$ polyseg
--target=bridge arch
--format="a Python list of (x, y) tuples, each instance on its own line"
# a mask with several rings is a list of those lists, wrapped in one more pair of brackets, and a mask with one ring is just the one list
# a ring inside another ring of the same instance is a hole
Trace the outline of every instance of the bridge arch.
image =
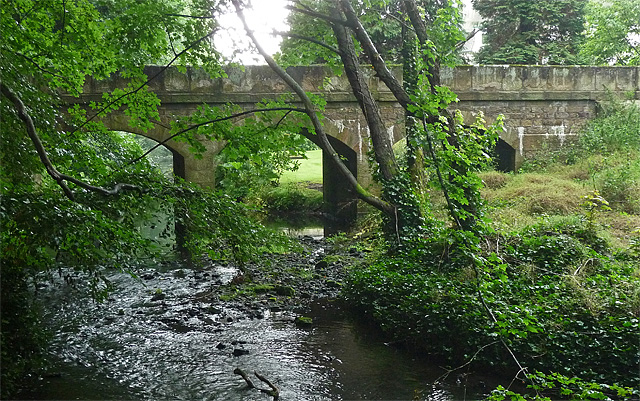
[[(525, 157), (541, 149), (543, 144), (556, 148), (576, 138), (582, 126), (590, 119), (596, 116), (598, 102), (607, 99), (611, 94), (634, 93), (634, 99), (640, 99), (640, 67), (538, 66), (462, 66), (452, 69), (441, 69), (441, 83), (456, 92), (460, 101), (451, 107), (461, 110), (466, 117), (482, 111), (489, 124), (500, 114), (505, 115), (505, 129), (500, 136), (499, 150), (506, 155), (507, 167), (517, 169)], [(248, 66), (243, 69), (227, 67), (227, 77), (212, 79), (202, 70), (187, 67), (185, 74), (174, 67), (147, 66), (146, 75), (156, 77), (148, 86), (162, 102), (159, 109), (161, 124), (147, 133), (134, 132), (161, 141), (168, 138), (168, 125), (178, 117), (191, 114), (196, 107), (204, 103), (212, 105), (237, 104), (246, 109), (265, 99), (273, 99), (291, 92), (284, 82), (267, 66)], [(308, 92), (319, 94), (326, 100), (325, 125), (328, 134), (336, 139), (335, 146), (342, 149), (348, 160), (355, 154), (357, 179), (365, 187), (374, 187), (367, 158), (370, 140), (366, 122), (345, 76), (335, 76), (328, 67), (317, 66), (304, 67), (290, 67), (286, 70)], [(188, 144), (169, 141), (168, 145), (184, 158), (184, 178), (205, 187), (213, 187), (215, 183), (215, 157), (225, 144), (213, 142), (206, 144), (207, 150), (201, 159), (197, 159), (189, 152)], [(404, 111), (387, 87), (375, 76), (373, 69), (365, 69), (366, 78), (375, 100), (379, 103), (382, 117), (394, 143), (404, 135)], [(81, 97), (62, 96), (67, 104), (87, 104), (92, 101), (102, 102), (102, 93), (122, 86), (126, 83), (118, 77), (105, 81), (87, 80)], [(110, 129), (130, 132), (128, 118), (120, 112), (108, 116), (104, 124)], [(400, 78), (403, 72), (396, 68), (393, 74)], [(337, 188), (342, 180), (335, 176)]]
[(204, 142), (206, 150), (201, 158), (196, 158), (189, 148), (189, 143), (176, 141), (172, 139), (167, 140), (171, 135), (170, 130), (165, 127), (170, 127), (170, 122), (173, 116), (165, 116), (166, 121), (159, 124), (155, 124), (154, 128), (146, 131), (141, 129), (132, 127), (129, 123), (129, 117), (122, 114), (111, 114), (101, 120), (107, 129), (115, 131), (120, 131), (142, 136), (163, 144), (173, 155), (173, 171), (176, 176), (197, 184), (204, 188), (206, 187), (213, 188), (215, 184), (216, 157), (224, 147), (224, 143), (217, 141), (208, 141)]

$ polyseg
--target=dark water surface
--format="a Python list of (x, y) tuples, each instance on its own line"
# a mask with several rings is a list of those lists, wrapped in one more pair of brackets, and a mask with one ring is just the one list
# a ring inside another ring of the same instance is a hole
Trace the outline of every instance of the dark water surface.
[[(52, 352), (54, 364), (49, 370), (49, 376), (38, 380), (20, 395), (23, 399), (164, 400), (269, 400), (273, 398), (251, 389), (232, 371), (237, 367), (249, 372), (258, 371), (280, 387), (282, 400), (454, 400), (479, 398), (467, 394), (468, 389), (456, 384), (432, 384), (444, 371), (435, 365), (383, 343), (369, 330), (354, 323), (334, 302), (326, 301), (314, 304), (310, 315), (315, 323), (309, 328), (299, 328), (293, 322), (295, 311), (264, 310), (257, 318), (248, 318), (236, 308), (224, 304), (199, 301), (198, 295), (212, 290), (212, 284), (230, 280), (236, 270), (232, 267), (213, 266), (207, 270), (173, 269), (140, 271), (140, 280), (123, 273), (114, 273), (109, 277), (119, 288), (104, 304), (96, 304), (74, 294), (72, 289), (59, 283), (52, 284), (48, 300), (50, 327), (56, 328)], [(236, 349), (246, 350), (248, 354), (233, 356)]]

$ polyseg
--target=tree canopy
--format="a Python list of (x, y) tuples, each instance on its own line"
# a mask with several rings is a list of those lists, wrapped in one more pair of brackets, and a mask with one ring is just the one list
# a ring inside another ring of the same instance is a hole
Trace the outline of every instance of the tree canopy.
[[(316, 0), (301, 3), (309, 12), (292, 11), (289, 16), (290, 31), (281, 33), (284, 38), (281, 45), (281, 52), (275, 59), (287, 65), (301, 65), (317, 63), (328, 63), (332, 65), (340, 65), (336, 40), (328, 25), (310, 11), (327, 13), (330, 2)], [(358, 8), (359, 18), (382, 58), (389, 63), (401, 64), (404, 58), (403, 49), (411, 29), (406, 22), (401, 0), (392, 1), (369, 1), (354, 5)], [(425, 26), (436, 49), (444, 49), (448, 52), (455, 48), (463, 40), (462, 31), (462, 4), (456, 1), (452, 3), (448, 0), (422, 0), (417, 2), (423, 11), (422, 15), (425, 20)], [(356, 50), (360, 61), (367, 64), (367, 59), (358, 43), (356, 43)], [(458, 52), (454, 51), (450, 56), (458, 56)]]
[(483, 28), (485, 33), (483, 37), (484, 45), (476, 57), (477, 61), (482, 64), (581, 64), (578, 57), (584, 26), (585, 0), (539, 0), (535, 1), (517, 0), (473, 0), (473, 6), (483, 18)]
[(613, 0), (605, 2), (592, 0), (587, 4), (586, 19), (586, 39), (581, 51), (582, 56), (587, 64), (595, 64), (640, 65), (640, 2), (633, 0)]
[[(146, 84), (154, 78), (144, 75), (143, 66), (150, 63), (200, 66), (214, 76), (223, 75), (221, 58), (212, 46), (211, 38), (218, 28), (212, 13), (223, 6), (223, 2), (138, 0), (1, 0), (0, 7), (0, 110), (3, 119), (0, 128), (0, 255), (2, 298), (2, 398), (35, 357), (40, 330), (28, 281), (61, 266), (75, 269), (96, 299), (104, 298), (111, 286), (104, 273), (110, 267), (133, 269), (136, 264), (173, 256), (173, 244), (164, 240), (174, 234), (173, 219), (166, 220), (166, 215), (175, 215), (175, 221), (184, 228), (183, 245), (193, 251), (194, 256), (210, 253), (214, 257), (245, 259), (269, 244), (270, 234), (249, 219), (247, 209), (226, 196), (200, 190), (186, 183), (172, 184), (144, 159), (138, 160), (142, 152), (138, 144), (100, 124), (101, 116), (116, 111), (126, 113), (134, 127), (143, 130), (156, 123), (158, 101)], [(103, 94), (103, 101), (72, 109), (64, 108), (59, 98), (60, 91), (75, 95), (82, 92), (87, 75), (102, 79), (118, 77), (126, 85)], [(158, 235), (144, 236), (142, 226), (159, 225)]]

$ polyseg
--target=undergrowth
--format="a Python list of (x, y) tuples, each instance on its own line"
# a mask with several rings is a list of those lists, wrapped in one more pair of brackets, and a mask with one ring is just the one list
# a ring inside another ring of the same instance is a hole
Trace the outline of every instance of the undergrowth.
[(321, 212), (323, 205), (323, 192), (310, 188), (304, 183), (289, 183), (276, 186), (270, 186), (264, 187), (248, 199), (248, 203), (255, 205), (265, 210), (270, 213), (280, 213), (307, 214)]
[[(519, 394), (501, 386), (492, 393), (491, 399), (640, 399), (640, 211), (640, 112), (636, 105), (613, 101), (603, 105), (601, 117), (590, 123), (577, 143), (557, 151), (545, 151), (528, 160), (517, 174), (489, 171), (479, 174), (485, 186), (482, 192), (490, 230), (479, 235), (477, 248), (470, 247), (465, 236), (452, 229), (430, 230), (431, 235), (405, 247), (402, 254), (390, 255), (380, 251), (373, 252), (369, 265), (351, 269), (343, 294), (345, 299), (376, 323), (394, 340), (446, 359), (451, 369), (471, 361), (476, 368), (486, 367), (526, 379), (532, 394)], [(435, 213), (442, 208), (443, 201), (437, 193), (430, 196)], [(527, 369), (522, 372), (516, 361)]]
[[(395, 258), (381, 258), (367, 267), (352, 270), (344, 291), (345, 298), (377, 323), (394, 339), (447, 359), (451, 366), (460, 365), (476, 354), (474, 363), (507, 373), (515, 371), (514, 361), (499, 340), (504, 340), (520, 361), (532, 371), (556, 372), (571, 377), (576, 376), (588, 381), (610, 383), (639, 388), (638, 372), (631, 367), (637, 366), (640, 304), (640, 258), (630, 253), (612, 254), (608, 244), (589, 229), (585, 220), (549, 222), (543, 221), (520, 232), (488, 238), (482, 254), (483, 266), (479, 271), (469, 264), (452, 269), (451, 246), (445, 238), (431, 241), (422, 248)], [(482, 302), (486, 303), (496, 320), (488, 318)]]

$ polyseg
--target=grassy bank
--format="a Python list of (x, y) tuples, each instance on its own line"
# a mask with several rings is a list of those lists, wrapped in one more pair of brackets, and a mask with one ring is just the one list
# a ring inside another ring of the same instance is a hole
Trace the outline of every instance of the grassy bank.
[(263, 187), (253, 193), (248, 202), (258, 206), (271, 214), (315, 214), (321, 212), (323, 204), (322, 181), (322, 153), (320, 149), (306, 152), (306, 159), (298, 159), (299, 167), (296, 171), (287, 171), (282, 174), (277, 185)]
[(322, 184), (322, 151), (318, 149), (318, 150), (307, 151), (306, 154), (307, 159), (298, 159), (299, 167), (296, 171), (285, 171), (280, 178), (280, 184), (295, 183), (299, 183), (304, 182), (314, 184)]

